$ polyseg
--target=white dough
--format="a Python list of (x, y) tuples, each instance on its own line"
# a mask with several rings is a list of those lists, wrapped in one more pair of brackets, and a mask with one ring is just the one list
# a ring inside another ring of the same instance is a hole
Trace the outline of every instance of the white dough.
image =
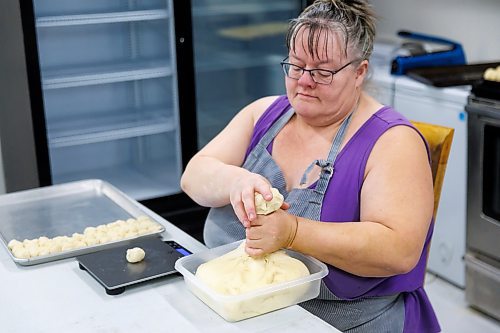
[(84, 239), (84, 235), (79, 233), (73, 233), (71, 237), (73, 240), (82, 241)]
[(86, 227), (84, 230), (84, 235), (86, 236), (90, 236), (95, 235), (97, 231), (95, 227)]
[(499, 66), (495, 68), (487, 68), (483, 74), (483, 78), (486, 80), (491, 81), (495, 81), (500, 82), (500, 66)]
[(96, 227), (96, 231), (99, 232), (106, 232), (108, 228), (107, 225), (101, 225), (103, 224), (99, 225)]
[(41, 246), (40, 248), (39, 246), (38, 256), (42, 256), (49, 255), (51, 253), (49, 248), (46, 246)]
[(9, 240), (8, 247), (11, 251), (15, 246), (19, 246), (19, 245), (23, 246), (23, 243), (15, 239), (12, 239), (10, 242)]
[(12, 250), (13, 255), (17, 258), (23, 259), (27, 259), (30, 258), (30, 254), (29, 251), (22, 246), (15, 246)]
[(84, 239), (84, 241), (87, 246), (91, 246), (99, 244), (99, 242), (95, 237), (91, 236), (85, 236)]
[(127, 249), (126, 256), (126, 258), (129, 263), (135, 263), (139, 262), (143, 260), (145, 256), (145, 252), (142, 248), (138, 247), (133, 247), (135, 248)]
[(61, 249), (61, 244), (57, 242), (52, 241), (48, 246), (49, 250), (51, 254), (56, 254), (60, 252), (61, 252), (62, 248)]
[(38, 244), (41, 246), (46, 246), (50, 240), (48, 237), (42, 236), (38, 238)]
[(38, 245), (38, 239), (24, 239), (23, 242), (24, 246), (29, 246)]
[(309, 275), (309, 270), (301, 261), (291, 257), (285, 251), (280, 250), (260, 258), (252, 258), (246, 254), (243, 243), (238, 248), (226, 254), (199, 266), (196, 275), (202, 282), (217, 293), (237, 297), (240, 301), (220, 301), (199, 289), (192, 289), (205, 303), (215, 310), (228, 321), (237, 321), (262, 314), (300, 302), (308, 290), (308, 283), (302, 284), (269, 293), (264, 293), (257, 296), (244, 297), (244, 293), (250, 293), (254, 290), (271, 286), (283, 282), (300, 279)]
[[(95, 227), (86, 227), (82, 233), (75, 232), (69, 237), (65, 235), (52, 238), (44, 236), (33, 239), (25, 239), (21, 241), (14, 239), (10, 240), (7, 245), (16, 258), (27, 258), (58, 253), (88, 246), (92, 246), (121, 240), (155, 232), (161, 230), (161, 225), (146, 216), (139, 216), (137, 219), (119, 220), (106, 224), (102, 224)], [(145, 254), (143, 256), (139, 261), (143, 259)]]
[(271, 189), (273, 196), (272, 200), (267, 202), (260, 193), (256, 192), (255, 195), (255, 203), (256, 213), (262, 215), (267, 215), (279, 209), (282, 205), (284, 201), (284, 196), (275, 188)]
[(219, 257), (209, 261), (199, 266), (196, 272), (196, 276), (205, 284), (215, 291), (224, 295), (237, 295), (274, 284), (297, 279), (306, 276), (310, 274), (307, 268), (301, 261), (291, 257), (282, 250), (277, 251), (262, 257), (254, 258), (248, 255), (244, 250), (245, 244), (243, 241), (238, 248)]

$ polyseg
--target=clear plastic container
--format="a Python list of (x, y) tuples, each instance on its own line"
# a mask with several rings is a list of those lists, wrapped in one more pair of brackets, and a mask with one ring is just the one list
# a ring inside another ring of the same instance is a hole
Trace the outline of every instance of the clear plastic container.
[(197, 268), (202, 264), (236, 249), (242, 241), (232, 243), (181, 258), (175, 263), (175, 269), (182, 274), (187, 285), (191, 292), (227, 321), (233, 322), (249, 318), (312, 299), (319, 295), (321, 279), (327, 275), (328, 267), (317, 259), (286, 249), (287, 254), (303, 262), (310, 272), (308, 276), (263, 288), (239, 295), (223, 295), (214, 291), (201, 282), (195, 275)]

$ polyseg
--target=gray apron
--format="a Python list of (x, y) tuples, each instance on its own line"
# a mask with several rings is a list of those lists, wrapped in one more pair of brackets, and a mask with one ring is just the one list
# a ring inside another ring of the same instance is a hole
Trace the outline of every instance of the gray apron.
[[(250, 171), (264, 176), (284, 197), (291, 207), (286, 211), (291, 214), (313, 220), (320, 220), (323, 199), (334, 170), (333, 166), (348, 127), (352, 113), (342, 123), (334, 139), (327, 160), (315, 160), (306, 170), (301, 182), (305, 182), (308, 173), (315, 164), (321, 168), (320, 176), (314, 188), (294, 188), (288, 193), (286, 189), (286, 183), (281, 170), (267, 150), (269, 144), (295, 113), (291, 108), (275, 122), (250, 153), (242, 167)], [(404, 324), (404, 302), (401, 294), (381, 297), (369, 297), (352, 300), (342, 300), (335, 295), (322, 283), (319, 297), (299, 304), (305, 309), (342, 331), (355, 333), (360, 332), (402, 332)], [(207, 246), (211, 248), (240, 240), (245, 238), (245, 229), (235, 214), (230, 204), (223, 207), (212, 208), (207, 217), (204, 229), (204, 240)]]

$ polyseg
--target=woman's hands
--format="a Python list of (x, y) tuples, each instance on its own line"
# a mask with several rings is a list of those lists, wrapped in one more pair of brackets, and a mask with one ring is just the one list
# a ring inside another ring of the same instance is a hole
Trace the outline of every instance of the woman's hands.
[(235, 180), (231, 185), (229, 193), (230, 195), (230, 202), (236, 215), (245, 228), (250, 228), (251, 222), (255, 220), (257, 216), (255, 206), (255, 192), (261, 193), (265, 200), (270, 201), (273, 197), (270, 184), (266, 178), (256, 173), (248, 172), (249, 173)]
[(245, 251), (251, 256), (259, 256), (276, 251), (282, 248), (289, 248), (293, 243), (298, 227), (298, 218), (295, 216), (288, 213), (284, 210), (289, 208), (289, 203), (284, 203), (282, 207), (284, 209), (279, 209), (273, 213), (268, 215), (259, 215), (255, 220), (251, 222), (251, 226), (246, 229), (246, 244)]
[(270, 201), (274, 198), (269, 181), (264, 177), (258, 174), (249, 172), (235, 180), (230, 187), (230, 202), (237, 217), (246, 229), (246, 252), (252, 256), (259, 256), (264, 254), (273, 252), (281, 248), (290, 246), (296, 234), (298, 221), (295, 216), (285, 213), (285, 210), (289, 208), (289, 204), (284, 202), (278, 210), (268, 215), (257, 215), (255, 204), (255, 193), (257, 192), (261, 194), (265, 201)]

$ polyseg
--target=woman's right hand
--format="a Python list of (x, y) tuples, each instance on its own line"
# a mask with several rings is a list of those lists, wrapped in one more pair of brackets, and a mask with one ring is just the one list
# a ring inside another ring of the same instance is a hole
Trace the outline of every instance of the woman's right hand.
[(235, 180), (230, 186), (230, 202), (236, 215), (245, 228), (250, 227), (252, 221), (256, 220), (255, 197), (255, 192), (259, 192), (263, 196), (265, 200), (270, 201), (273, 196), (271, 190), (271, 185), (266, 178), (256, 173), (248, 172), (247, 174)]

